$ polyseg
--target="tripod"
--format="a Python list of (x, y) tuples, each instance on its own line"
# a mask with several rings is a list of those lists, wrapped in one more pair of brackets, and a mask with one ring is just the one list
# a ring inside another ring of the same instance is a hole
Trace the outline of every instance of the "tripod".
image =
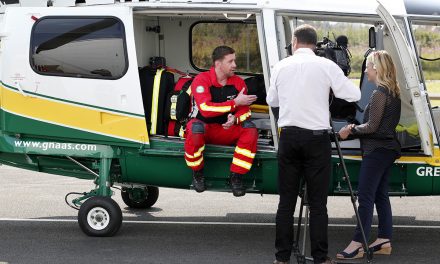
[[(296, 256), (298, 264), (304, 264), (308, 261), (313, 261), (313, 258), (305, 256), (305, 249), (307, 237), (307, 229), (309, 218), (309, 206), (307, 200), (307, 187), (305, 183), (304, 183), (302, 188), (302, 192), (300, 192), (301, 200), (300, 210), (299, 215), (297, 227), (296, 238), (294, 242), (292, 251), (295, 257)], [(333, 121), (334, 120), (330, 119), (331, 131), (334, 136), (334, 140), (344, 175), (343, 179), (346, 181), (349, 188), (350, 197), (359, 227), (362, 235), (363, 243), (364, 250), (367, 256), (367, 263), (370, 263), (373, 257), (373, 252), (369, 249), (368, 244), (363, 227), (361, 221), (356, 203), (357, 198), (354, 194), (349, 176), (340, 146), (338, 138), (336, 133), (334, 129)], [(302, 248), (301, 251), (299, 245), (301, 226), (303, 209), (305, 206), (305, 219), (302, 242)], [(349, 262), (344, 260), (339, 263), (359, 263), (357, 262)]]
[[(293, 253), (297, 260), (297, 264), (304, 264), (308, 261), (313, 261), (313, 258), (305, 256), (305, 251), (306, 247), (305, 247), (307, 239), (307, 232), (309, 220), (309, 205), (307, 199), (307, 187), (305, 183), (300, 184), (300, 192), (299, 196), (301, 197), (299, 216), (297, 225), (296, 236), (293, 246)], [(302, 241), (302, 246), (301, 251), (299, 246), (300, 234), (302, 221), (302, 217), (304, 206), (305, 208), (305, 217), (304, 215), (305, 220)]]

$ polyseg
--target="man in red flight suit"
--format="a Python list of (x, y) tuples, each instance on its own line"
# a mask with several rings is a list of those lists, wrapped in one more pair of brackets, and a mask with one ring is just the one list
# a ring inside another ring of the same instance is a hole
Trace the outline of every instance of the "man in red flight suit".
[(236, 145), (235, 151), (230, 169), (230, 184), (234, 196), (245, 196), (245, 189), (242, 182), (242, 176), (250, 170), (256, 152), (258, 135), (256, 127), (249, 119), (251, 115), (249, 106), (258, 98), (254, 95), (247, 95), (247, 88), (243, 80), (233, 72), (236, 68), (235, 59), (235, 52), (232, 48), (225, 46), (215, 48), (212, 55), (213, 65), (209, 71), (201, 73), (196, 77), (191, 85), (191, 90), (198, 108), (198, 113), (195, 119), (190, 120), (186, 127), (185, 157), (186, 163), (193, 171), (193, 187), (198, 192), (203, 192), (206, 188), (203, 173), (204, 160), (203, 154), (206, 143), (225, 145)]

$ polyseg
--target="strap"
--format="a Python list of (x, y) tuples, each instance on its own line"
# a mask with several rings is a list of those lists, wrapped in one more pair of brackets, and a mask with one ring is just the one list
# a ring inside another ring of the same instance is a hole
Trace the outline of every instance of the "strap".
[(176, 69), (166, 66), (165, 69), (167, 71), (178, 74), (184, 77), (186, 76), (189, 77), (193, 77), (188, 73), (186, 73)]
[(157, 126), (158, 106), (159, 93), (160, 89), (161, 76), (164, 69), (158, 69), (154, 78), (153, 91), (152, 101), (151, 122), (150, 134), (155, 135), (156, 133)]

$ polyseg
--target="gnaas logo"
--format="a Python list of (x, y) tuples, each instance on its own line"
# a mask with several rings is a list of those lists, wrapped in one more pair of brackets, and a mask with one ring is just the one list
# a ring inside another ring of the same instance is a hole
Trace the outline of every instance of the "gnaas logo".
[(416, 171), (417, 175), (417, 176), (438, 177), (440, 176), (440, 167), (418, 167)]

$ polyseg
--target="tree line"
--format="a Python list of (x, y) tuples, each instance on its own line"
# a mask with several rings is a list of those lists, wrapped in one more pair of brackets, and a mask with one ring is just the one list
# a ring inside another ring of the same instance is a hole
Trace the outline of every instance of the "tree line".
[[(237, 71), (251, 73), (262, 73), (262, 68), (256, 24), (248, 23), (221, 23), (212, 22), (208, 23), (199, 23), (194, 26), (192, 32), (192, 61), (198, 68), (207, 69), (212, 65), (211, 57), (212, 51), (216, 46), (223, 45), (227, 45), (232, 47), (236, 50), (237, 62)], [(359, 23), (352, 23), (340, 22), (342, 23), (328, 22), (304, 21), (303, 23), (313, 24), (317, 30), (319, 40), (326, 36), (333, 42), (338, 35), (344, 35), (348, 37), (349, 43), (348, 47), (351, 53), (351, 63), (352, 73), (349, 77), (356, 78), (360, 77), (365, 52), (368, 50), (368, 30), (371, 25)], [(414, 26), (414, 36), (419, 50), (419, 56), (431, 59), (440, 57), (440, 27), (436, 26)], [(436, 61), (421, 61), (422, 66), (426, 79), (431, 79), (440, 80), (440, 60)]]

